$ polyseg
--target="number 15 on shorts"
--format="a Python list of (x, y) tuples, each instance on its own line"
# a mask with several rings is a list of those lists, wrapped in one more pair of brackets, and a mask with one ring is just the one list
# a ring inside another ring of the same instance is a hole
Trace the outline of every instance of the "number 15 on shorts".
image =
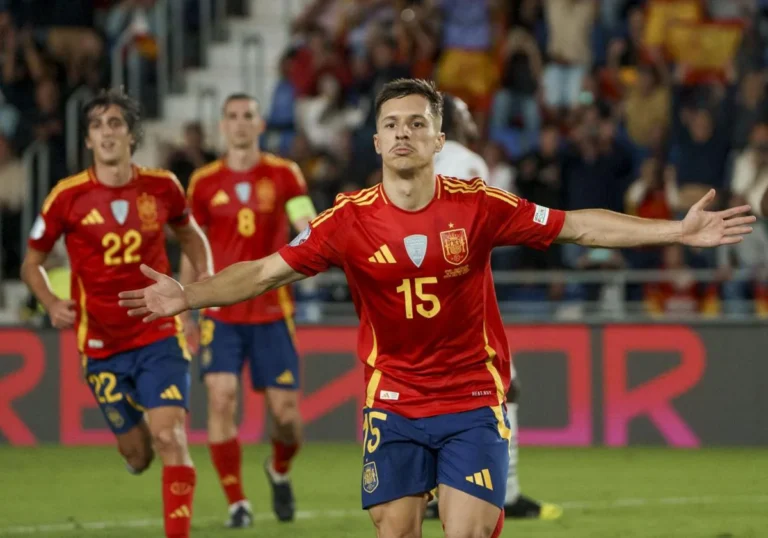
[(371, 454), (375, 452), (381, 441), (381, 431), (379, 427), (380, 422), (386, 421), (388, 416), (384, 413), (379, 411), (370, 411), (364, 415), (364, 422), (363, 426), (364, 436), (363, 442), (364, 454)]

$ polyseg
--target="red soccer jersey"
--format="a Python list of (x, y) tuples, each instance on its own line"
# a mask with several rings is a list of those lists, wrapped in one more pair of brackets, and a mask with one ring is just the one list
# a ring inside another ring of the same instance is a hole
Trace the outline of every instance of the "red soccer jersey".
[[(200, 169), (193, 174), (188, 191), (188, 197), (193, 214), (198, 223), (207, 229), (216, 272), (238, 262), (259, 259), (274, 253), (288, 241), (290, 224), (284, 207), (288, 201), (307, 192), (303, 176), (295, 163), (264, 153), (259, 163), (248, 171), (240, 172), (230, 170), (222, 159)], [(236, 323), (267, 323), (291, 317), (294, 311), (294, 305), (287, 286), (247, 301), (226, 307), (207, 309), (206, 315), (225, 322)]]
[(79, 350), (92, 358), (106, 358), (116, 353), (146, 345), (178, 333), (175, 320), (161, 319), (146, 325), (140, 318), (129, 317), (126, 309), (118, 305), (119, 291), (144, 288), (151, 282), (139, 270), (139, 263), (145, 263), (161, 273), (170, 274), (170, 265), (166, 254), (164, 224), (184, 225), (190, 220), (182, 186), (171, 172), (134, 167), (134, 177), (126, 186), (110, 187), (98, 182), (91, 169), (59, 182), (47, 197), (30, 235), (29, 246), (39, 251), (49, 252), (60, 235), (64, 234), (72, 271), (72, 298), (76, 303), (76, 331)]
[(525, 245), (541, 249), (548, 247), (561, 231), (565, 213), (538, 206), (475, 179), (471, 182), (438, 176), (434, 199), (423, 209), (415, 212), (402, 211), (388, 201), (381, 184), (352, 195), (340, 195), (334, 207), (320, 214), (306, 231), (279, 252), (292, 269), (310, 276), (336, 265), (344, 270), (360, 321), (358, 356), (366, 366), (366, 405), (389, 410), (413, 419), (503, 404), (510, 380), (510, 359), (503, 327), (491, 281), (490, 254), (493, 247), (503, 245)]

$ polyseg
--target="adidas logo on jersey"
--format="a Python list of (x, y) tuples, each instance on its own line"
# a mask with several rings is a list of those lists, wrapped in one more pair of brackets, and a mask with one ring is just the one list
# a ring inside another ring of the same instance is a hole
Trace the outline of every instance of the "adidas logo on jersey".
[(395, 264), (396, 261), (387, 245), (383, 245), (367, 260), (373, 263), (384, 263)]
[(228, 195), (223, 190), (219, 190), (213, 197), (211, 201), (211, 205), (215, 207), (216, 206), (224, 205), (229, 203), (230, 199)]
[(191, 518), (191, 512), (186, 504), (173, 511), (170, 515), (170, 519)]
[(474, 484), (488, 489), (493, 491), (493, 486), (490, 474), (488, 469), (484, 469), (480, 472), (477, 472), (472, 475), (466, 477), (467, 481)]
[(276, 382), (282, 385), (291, 385), (295, 383), (295, 378), (293, 374), (290, 370), (285, 370), (281, 375), (277, 377)]
[(176, 385), (172, 385), (166, 389), (161, 395), (161, 399), (168, 400), (181, 400), (184, 398)]
[(81, 225), (91, 225), (104, 224), (105, 221), (97, 209), (92, 209), (81, 221)]

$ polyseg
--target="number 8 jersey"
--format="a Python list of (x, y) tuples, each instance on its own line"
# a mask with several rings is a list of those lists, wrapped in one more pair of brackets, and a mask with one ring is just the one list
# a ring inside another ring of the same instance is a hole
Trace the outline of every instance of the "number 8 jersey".
[(148, 169), (134, 166), (132, 180), (122, 187), (110, 187), (98, 182), (91, 169), (60, 181), (48, 195), (30, 233), (29, 248), (48, 253), (63, 233), (71, 267), (71, 295), (76, 304), (76, 333), (79, 351), (94, 359), (104, 358), (119, 352), (147, 345), (178, 333), (175, 320), (162, 319), (146, 325), (140, 318), (128, 317), (126, 309), (118, 306), (118, 292), (128, 289), (139, 289), (151, 283), (139, 270), (140, 263), (144, 263), (165, 274), (170, 274), (170, 267), (166, 252), (165, 224), (186, 225), (190, 219), (183, 188), (170, 171)]
[[(205, 229), (211, 245), (215, 272), (219, 271), (237, 262), (260, 259), (276, 252), (289, 238), (289, 221), (287, 212), (291, 202), (306, 194), (306, 184), (297, 164), (262, 151), (260, 161), (249, 170), (237, 171), (228, 168), (222, 159), (194, 171), (187, 194), (194, 219)], [(287, 286), (250, 300), (230, 306), (206, 310), (206, 316), (228, 323), (268, 323), (292, 317), (294, 306)]]
[(504, 402), (510, 379), (509, 349), (496, 300), (490, 268), (490, 252), (495, 246), (520, 244), (540, 249), (548, 247), (562, 230), (565, 213), (536, 205), (488, 185), (481, 180), (466, 181), (437, 175), (434, 198), (424, 209), (412, 212), (399, 209), (388, 200), (381, 184), (349, 195), (338, 195), (335, 206), (316, 217), (306, 231), (279, 253), (295, 271), (310, 276), (336, 265), (344, 270), (360, 321), (358, 355), (366, 370), (366, 406), (391, 411), (411, 419), (471, 410)]

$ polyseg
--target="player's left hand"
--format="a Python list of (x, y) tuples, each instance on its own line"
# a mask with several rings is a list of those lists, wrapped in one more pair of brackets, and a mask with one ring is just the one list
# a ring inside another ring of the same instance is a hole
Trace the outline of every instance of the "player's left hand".
[(693, 205), (682, 222), (682, 243), (689, 246), (698, 247), (713, 247), (738, 243), (742, 241), (744, 236), (752, 232), (751, 224), (756, 221), (756, 217), (747, 215), (751, 209), (749, 205), (744, 205), (720, 211), (706, 211), (706, 207), (715, 199), (715, 191), (712, 189), (694, 205)]
[(162, 317), (169, 317), (174, 316), (188, 309), (189, 307), (183, 286), (175, 280), (154, 270), (146, 265), (141, 264), (140, 269), (145, 276), (155, 281), (152, 285), (141, 290), (125, 291), (119, 294), (119, 306), (129, 308), (128, 315), (133, 317), (144, 316), (143, 322), (150, 322)]

